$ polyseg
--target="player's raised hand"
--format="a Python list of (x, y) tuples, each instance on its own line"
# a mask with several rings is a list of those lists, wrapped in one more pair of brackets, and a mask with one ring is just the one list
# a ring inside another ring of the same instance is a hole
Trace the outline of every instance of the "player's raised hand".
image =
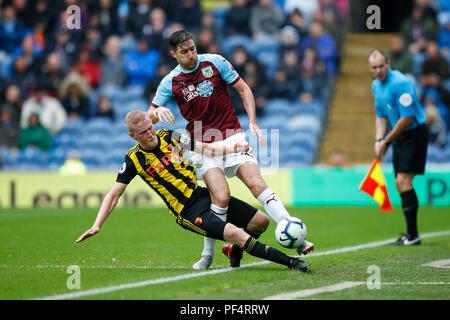
[(158, 118), (160, 122), (165, 122), (170, 125), (174, 123), (175, 119), (175, 118), (171, 110), (165, 107), (157, 107), (159, 108), (155, 109), (154, 113)]
[(76, 241), (76, 243), (82, 242), (84, 240), (98, 233), (100, 229), (99, 227), (92, 227), (79, 237)]
[(262, 133), (257, 123), (250, 123), (249, 126), (251, 133), (253, 137), (256, 133), (258, 137), (258, 141), (260, 146), (264, 146), (265, 145), (265, 141)]

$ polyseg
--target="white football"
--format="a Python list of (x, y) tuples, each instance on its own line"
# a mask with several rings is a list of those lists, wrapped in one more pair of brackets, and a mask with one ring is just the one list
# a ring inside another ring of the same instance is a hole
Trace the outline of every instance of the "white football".
[(277, 226), (275, 232), (275, 236), (279, 244), (287, 248), (297, 248), (304, 243), (307, 235), (307, 231), (306, 226), (303, 221), (295, 217), (289, 217), (291, 218), (286, 218), (280, 221)]

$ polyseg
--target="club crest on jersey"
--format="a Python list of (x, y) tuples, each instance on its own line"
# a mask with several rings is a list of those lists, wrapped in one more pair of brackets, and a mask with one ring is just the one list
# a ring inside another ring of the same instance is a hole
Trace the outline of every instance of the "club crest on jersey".
[(204, 77), (208, 78), (212, 77), (213, 73), (213, 70), (211, 66), (207, 66), (209, 67), (202, 68), (201, 70)]
[(206, 80), (202, 82), (197, 86), (197, 91), (200, 96), (202, 97), (206, 97), (210, 96), (213, 92), (214, 88), (213, 84), (208, 80)]

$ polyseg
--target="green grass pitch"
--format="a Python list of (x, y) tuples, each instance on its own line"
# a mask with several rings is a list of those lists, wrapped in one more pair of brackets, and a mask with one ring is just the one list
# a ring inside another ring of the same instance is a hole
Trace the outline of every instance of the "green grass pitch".
[[(431, 262), (450, 259), (450, 216), (448, 208), (422, 207), (419, 212), (419, 230), (421, 234), (443, 231), (448, 233), (422, 239), (422, 246), (396, 247), (384, 245), (332, 254), (331, 250), (356, 246), (394, 238), (406, 228), (403, 215), (399, 207), (390, 213), (381, 212), (376, 208), (289, 208), (291, 214), (304, 220), (308, 229), (308, 239), (317, 245), (313, 255), (305, 257), (311, 268), (305, 273), (293, 271), (273, 263), (263, 263), (258, 259), (245, 254), (242, 263), (246, 268), (228, 269), (228, 260), (219, 252), (223, 242), (217, 241), (215, 259), (209, 272), (193, 271), (190, 266), (199, 258), (203, 245), (203, 238), (179, 227), (165, 209), (139, 210), (116, 209), (97, 235), (79, 244), (75, 243), (76, 238), (91, 226), (96, 216), (96, 210), (79, 209), (0, 210), (0, 299), (33, 299), (59, 296), (70, 299), (160, 299), (207, 300), (260, 299), (279, 294), (326, 287), (348, 281), (365, 283), (351, 288), (305, 296), (300, 299), (384, 299), (419, 299), (450, 300), (450, 265), (438, 267), (422, 266)], [(274, 236), (274, 222), (259, 240), (292, 255), (297, 254), (292, 250), (281, 248), (276, 242)], [(379, 267), (380, 289), (369, 289), (366, 283), (371, 274), (366, 271), (370, 265)], [(80, 289), (67, 287), (75, 273), (68, 273), (68, 266), (78, 266)], [(99, 289), (137, 283), (141, 284), (103, 292)]]

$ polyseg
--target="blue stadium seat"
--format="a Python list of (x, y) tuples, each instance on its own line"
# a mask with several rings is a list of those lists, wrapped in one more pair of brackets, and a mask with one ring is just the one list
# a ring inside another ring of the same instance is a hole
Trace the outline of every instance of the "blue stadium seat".
[(85, 164), (88, 169), (95, 169), (99, 168), (101, 157), (99, 157), (98, 150), (96, 149), (89, 148), (85, 148), (80, 151), (81, 155), (81, 161)]
[(137, 142), (131, 138), (128, 134), (118, 134), (112, 139), (111, 140), (110, 145), (111, 143), (111, 148), (119, 148), (124, 151), (122, 152), (127, 152), (127, 150), (131, 148), (137, 144)]
[(142, 98), (145, 88), (144, 86), (138, 85), (133, 85), (126, 87), (125, 90), (124, 89), (123, 94), (121, 97), (125, 99), (125, 101), (129, 101), (134, 99), (138, 99)]
[(60, 147), (68, 149), (69, 148), (77, 148), (79, 144), (79, 140), (76, 134), (63, 132), (53, 137), (53, 146), (56, 148)]
[(17, 163), (18, 156), (18, 152), (16, 150), (4, 149), (0, 149), (0, 158), (2, 159), (4, 167), (8, 169), (15, 166), (14, 165)]
[(313, 155), (312, 151), (300, 146), (294, 146), (286, 150), (287, 158), (286, 162), (291, 163), (306, 164), (310, 164), (312, 163)]
[(428, 145), (427, 156), (427, 162), (430, 163), (445, 163), (446, 161), (446, 153), (444, 149), (440, 149), (438, 146), (431, 144)]
[(279, 129), (285, 126), (287, 122), (289, 119), (287, 115), (282, 113), (268, 117), (265, 117), (261, 120), (259, 124), (261, 129)]
[(310, 130), (316, 134), (319, 134), (322, 130), (322, 126), (320, 121), (316, 116), (310, 115), (299, 115), (292, 118), (287, 122), (286, 127), (289, 130), (300, 130), (298, 129)]
[(221, 53), (222, 52), (224, 56), (229, 57), (231, 56), (235, 47), (239, 46), (243, 46), (249, 54), (253, 55), (257, 52), (255, 46), (250, 37), (242, 35), (235, 35), (233, 36), (227, 37), (223, 39), (220, 45), (221, 49)]
[(272, 79), (274, 76), (279, 63), (279, 56), (278, 52), (271, 52), (263, 51), (257, 53), (256, 56), (260, 63), (261, 62), (266, 68), (266, 74), (269, 79)]
[(218, 27), (222, 29), (225, 23), (225, 16), (229, 9), (226, 7), (217, 7), (212, 11), (214, 18), (214, 24)]
[(250, 123), (248, 116), (246, 115), (239, 115), (238, 118), (239, 123), (240, 123), (243, 130), (246, 131), (249, 129), (249, 121)]
[(50, 163), (54, 163), (58, 165), (62, 165), (64, 162), (70, 149), (62, 147), (58, 147), (49, 151), (48, 158), (48, 159)]
[(291, 114), (293, 107), (293, 103), (287, 99), (279, 98), (275, 98), (268, 100), (264, 108), (265, 117), (266, 116), (271, 116), (277, 114), (283, 113), (287, 114)]
[(28, 147), (20, 150), (19, 153), (17, 160), (17, 164), (20, 165), (28, 165), (34, 167), (39, 167), (46, 164), (48, 161), (48, 153), (32, 147)]
[(82, 139), (80, 139), (78, 144), (80, 149), (93, 149), (100, 150), (104, 150), (102, 151), (108, 150), (109, 147), (111, 143), (111, 137), (107, 135), (100, 133), (91, 132), (89, 135), (85, 135)]

